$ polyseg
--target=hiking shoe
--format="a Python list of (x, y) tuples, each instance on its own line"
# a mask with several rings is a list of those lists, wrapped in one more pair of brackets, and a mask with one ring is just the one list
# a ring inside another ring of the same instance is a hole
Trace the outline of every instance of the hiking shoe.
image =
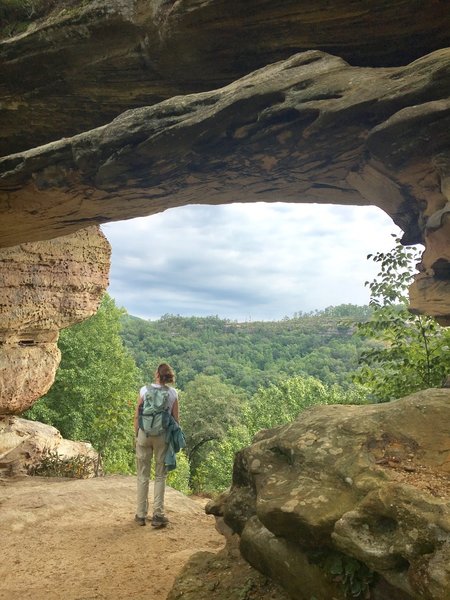
[(167, 526), (170, 520), (166, 517), (161, 515), (154, 515), (151, 521), (151, 526), (155, 528), (162, 528)]
[(144, 526), (146, 525), (146, 521), (145, 517), (140, 517), (137, 515), (136, 514), (134, 519), (139, 525)]

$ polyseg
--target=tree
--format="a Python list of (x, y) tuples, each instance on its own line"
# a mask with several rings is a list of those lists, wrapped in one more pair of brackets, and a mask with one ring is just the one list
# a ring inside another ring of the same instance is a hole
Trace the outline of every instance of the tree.
[(195, 482), (196, 470), (214, 446), (225, 438), (231, 427), (237, 425), (241, 418), (242, 410), (245, 400), (245, 396), (242, 391), (230, 385), (223, 383), (217, 375), (197, 375), (194, 380), (187, 384), (185, 389), (180, 396), (180, 407), (181, 423), (186, 436), (187, 451), (191, 472), (191, 483)]
[(289, 423), (296, 419), (302, 411), (311, 406), (322, 404), (360, 404), (366, 402), (364, 390), (358, 386), (345, 390), (336, 385), (330, 386), (325, 385), (315, 378), (297, 376), (258, 390), (248, 403), (243, 404), (240, 422), (234, 425), (228, 430), (227, 435), (218, 442), (197, 468), (197, 478), (198, 484), (204, 491), (211, 492), (226, 489), (230, 484), (235, 453), (243, 447), (249, 445), (254, 435), (261, 429), (268, 429)]
[(56, 427), (65, 438), (90, 442), (104, 460), (104, 468), (108, 471), (130, 471), (134, 462), (134, 454), (132, 450), (133, 428), (133, 417), (140, 375), (132, 357), (124, 347), (120, 334), (122, 309), (117, 308), (113, 299), (106, 294), (97, 313), (89, 319), (62, 331), (58, 343), (62, 357), (53, 385), (47, 394), (42, 398), (27, 413), (25, 417), (46, 422)]
[(376, 278), (371, 282), (366, 282), (371, 291), (370, 306), (374, 309), (371, 318), (366, 322), (357, 325), (358, 333), (372, 340), (372, 347), (361, 354), (361, 367), (353, 379), (366, 386), (370, 390), (375, 401), (383, 402), (404, 396), (419, 390), (440, 385), (449, 368), (450, 362), (450, 330), (440, 327), (434, 319), (428, 316), (413, 314), (408, 310), (407, 290), (413, 278), (414, 264), (419, 261), (418, 248), (404, 249), (399, 239), (394, 236), (396, 244), (393, 249), (385, 253), (369, 254), (368, 258), (380, 264), (380, 270)]
[(219, 375), (222, 381), (243, 389), (251, 396), (260, 387), (300, 373), (318, 378), (328, 384), (351, 385), (350, 375), (357, 367), (360, 347), (363, 343), (360, 337), (353, 336), (356, 321), (367, 320), (368, 307), (360, 307), (348, 304), (306, 314), (276, 322), (261, 322), (239, 323), (215, 317), (185, 317), (166, 315), (157, 321), (146, 321), (124, 314), (122, 337), (144, 375), (144, 381), (150, 377), (157, 365), (157, 359), (163, 359), (173, 366), (177, 375), (177, 386), (182, 389), (199, 374)]
[(296, 376), (283, 381), (277, 384), (272, 384), (264, 388), (259, 389), (245, 409), (244, 419), (251, 438), (258, 430), (267, 429), (291, 422), (304, 410), (309, 407), (320, 404), (360, 404), (366, 402), (364, 389), (357, 386), (345, 390), (336, 385), (328, 386), (315, 378), (307, 376)]

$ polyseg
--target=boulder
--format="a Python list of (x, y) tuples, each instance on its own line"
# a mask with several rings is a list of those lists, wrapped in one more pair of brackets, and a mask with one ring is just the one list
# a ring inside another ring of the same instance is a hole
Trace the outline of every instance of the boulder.
[(52, 475), (57, 474), (80, 478), (93, 477), (97, 469), (98, 454), (89, 443), (64, 440), (57, 429), (49, 425), (12, 416), (0, 417), (0, 475), (11, 477), (31, 474)]
[(450, 389), (430, 389), (387, 404), (358, 406), (319, 406), (306, 410), (291, 424), (259, 433), (251, 446), (241, 451), (236, 459), (231, 490), (207, 506), (207, 511), (220, 517), (241, 537), (241, 553), (254, 567), (274, 578), (297, 600), (340, 598), (350, 591), (351, 584), (359, 585), (374, 598), (400, 598), (432, 600), (446, 600), (450, 595), (450, 441), (448, 434), (450, 419)]

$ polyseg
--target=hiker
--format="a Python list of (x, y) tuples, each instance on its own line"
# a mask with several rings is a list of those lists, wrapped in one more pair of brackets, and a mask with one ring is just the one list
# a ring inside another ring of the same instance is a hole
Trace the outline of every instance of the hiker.
[(175, 421), (178, 425), (179, 418), (178, 395), (176, 390), (168, 385), (175, 383), (175, 375), (173, 369), (167, 363), (161, 363), (155, 372), (154, 381), (150, 386), (144, 386), (140, 389), (138, 401), (136, 407), (134, 421), (136, 441), (137, 481), (137, 509), (135, 517), (135, 521), (144, 527), (148, 512), (148, 493), (152, 459), (155, 458), (155, 470), (153, 516), (151, 520), (151, 525), (156, 528), (164, 527), (168, 524), (168, 520), (164, 513), (164, 503), (165, 483), (167, 472), (165, 461), (166, 454), (169, 446), (166, 433), (170, 423)]

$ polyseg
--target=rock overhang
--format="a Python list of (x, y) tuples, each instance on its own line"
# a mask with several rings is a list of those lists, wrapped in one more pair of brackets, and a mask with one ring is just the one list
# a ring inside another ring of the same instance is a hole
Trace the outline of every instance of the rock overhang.
[(23, 33), (0, 41), (0, 64), (5, 77), (1, 86), (0, 128), (5, 136), (0, 141), (0, 155), (24, 150), (105, 124), (129, 108), (154, 104), (170, 97), (219, 88), (259, 68), (307, 50), (320, 50), (341, 57), (354, 66), (387, 67), (404, 65), (433, 51), (450, 45), (449, 29), (450, 7), (447, 2), (411, 2), (407, 0), (339, 0), (331, 3), (327, 0), (247, 0), (244, 5), (240, 0), (97, 0), (80, 3), (53, 3), (54, 9), (45, 17), (35, 22)]

